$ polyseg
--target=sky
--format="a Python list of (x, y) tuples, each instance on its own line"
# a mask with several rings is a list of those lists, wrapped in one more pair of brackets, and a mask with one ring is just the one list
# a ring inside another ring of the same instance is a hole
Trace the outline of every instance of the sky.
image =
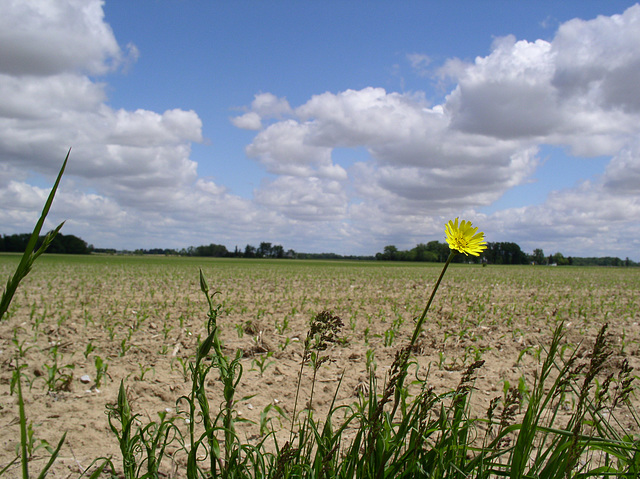
[(373, 255), (389, 244), (405, 250), (432, 240), (444, 241), (444, 223), (456, 217), (474, 222), (491, 242), (516, 242), (528, 254), (537, 248), (567, 256), (616, 256), (640, 261), (640, 5), (630, 1), (368, 1), (42, 0), (5, 0), (0, 3), (0, 234), (31, 232), (69, 147), (70, 159), (46, 227), (66, 221), (61, 233), (75, 235), (98, 248), (180, 248), (216, 243), (232, 249), (267, 242), (302, 252)]

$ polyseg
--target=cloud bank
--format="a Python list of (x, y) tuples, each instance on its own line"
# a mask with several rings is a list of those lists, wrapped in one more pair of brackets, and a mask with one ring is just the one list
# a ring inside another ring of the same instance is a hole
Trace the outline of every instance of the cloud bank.
[[(444, 221), (459, 215), (480, 225), (490, 241), (517, 241), (527, 251), (537, 247), (579, 255), (618, 255), (640, 259), (640, 87), (640, 5), (633, 6), (619, 15), (566, 22), (559, 27), (552, 41), (499, 38), (494, 41), (490, 54), (470, 62), (449, 58), (435, 74), (452, 86), (440, 104), (429, 104), (424, 92), (392, 92), (376, 86), (336, 92), (319, 92), (297, 107), (269, 92), (259, 92), (243, 112), (229, 119), (237, 128), (255, 132), (244, 153), (264, 171), (264, 178), (251, 197), (236, 196), (230, 188), (198, 175), (198, 164), (190, 158), (192, 145), (203, 141), (201, 117), (194, 111), (177, 108), (161, 112), (110, 108), (102, 75), (113, 74), (134, 64), (138, 54), (136, 46), (120, 46), (105, 19), (100, 0), (10, 1), (0, 7), (0, 223), (4, 233), (26, 232), (34, 222), (48, 191), (38, 175), (51, 179), (70, 145), (73, 149), (67, 176), (54, 206), (52, 223), (67, 218), (65, 229), (99, 246), (135, 247), (176, 247), (213, 242), (235, 246), (267, 240), (303, 251), (373, 254), (389, 243), (404, 248), (433, 239), (442, 239)], [(546, 145), (564, 148), (577, 157), (610, 157), (602, 176), (551, 194), (544, 203), (487, 214), (480, 213), (511, 189), (529, 181), (541, 162), (540, 149)], [(428, 54), (411, 52), (406, 58), (422, 77), (433, 65)]]
[[(340, 181), (347, 196), (334, 196), (336, 212), (342, 206), (356, 236), (383, 238), (405, 244), (417, 243), (424, 234), (440, 227), (438, 220), (460, 214), (486, 226), (489, 238), (518, 241), (531, 248), (537, 245), (574, 251), (579, 254), (636, 254), (639, 241), (640, 150), (637, 139), (640, 133), (640, 6), (636, 5), (621, 14), (587, 21), (576, 19), (561, 25), (552, 42), (517, 40), (512, 36), (496, 39), (489, 55), (469, 63), (450, 58), (438, 71), (438, 77), (448, 79), (454, 86), (441, 105), (427, 105), (421, 93), (395, 93), (377, 87), (316, 95), (290, 113), (289, 118), (262, 127), (246, 152), (274, 174), (303, 178), (305, 182)], [(602, 177), (553, 194), (542, 204), (484, 215), (477, 211), (499, 199), (506, 191), (529, 180), (540, 163), (539, 150), (544, 144), (564, 148), (577, 157), (612, 157)], [(371, 157), (345, 170), (331, 158), (336, 149), (364, 147)], [(426, 56), (409, 55), (412, 66)]]

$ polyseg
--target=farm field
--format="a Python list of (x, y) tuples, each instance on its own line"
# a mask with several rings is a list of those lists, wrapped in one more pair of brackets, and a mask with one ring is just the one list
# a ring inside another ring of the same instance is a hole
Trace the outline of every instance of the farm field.
[[(0, 469), (15, 458), (19, 437), (17, 397), (9, 391), (16, 360), (23, 364), (26, 414), (34, 432), (33, 462), (44, 461), (47, 455), (41, 441), (55, 445), (65, 430), (68, 435), (50, 477), (66, 477), (89, 466), (98, 456), (120, 457), (119, 445), (109, 427), (105, 405), (115, 403), (121, 380), (125, 380), (132, 411), (154, 421), (160, 412), (177, 415), (176, 400), (190, 391), (188, 364), (206, 335), (207, 301), (200, 289), (199, 272), (201, 268), (221, 307), (218, 319), (225, 352), (231, 357), (241, 348), (243, 372), (236, 397), (253, 396), (236, 403), (237, 414), (257, 424), (240, 424), (237, 429), (250, 441), (260, 437), (260, 424), (288, 431), (308, 326), (313, 317), (326, 309), (343, 320), (341, 338), (324, 353), (331, 358), (318, 371), (312, 406), (318, 417), (331, 402), (343, 373), (336, 399), (343, 404), (353, 403), (368, 384), (368, 367), (374, 367), (382, 385), (398, 349), (409, 340), (443, 264), (417, 263), (181, 258), (177, 257), (65, 256), (43, 255), (17, 291), (7, 319), (0, 324)], [(612, 367), (626, 360), (637, 371), (640, 367), (640, 268), (598, 268), (523, 266), (450, 265), (429, 312), (414, 355), (418, 367), (411, 368), (440, 392), (456, 387), (464, 370), (480, 358), (486, 361), (478, 371), (472, 403), (473, 413), (483, 415), (495, 397), (503, 397), (510, 386), (530, 387), (556, 324), (565, 323), (567, 351), (583, 342), (585, 349), (591, 347), (602, 324), (608, 323)], [(0, 278), (4, 283), (20, 261), (18, 255), (0, 255)], [(305, 370), (300, 393), (303, 403), (309, 399), (311, 371)], [(210, 375), (211, 405), (222, 401), (221, 387)], [(622, 425), (633, 430), (635, 422), (623, 413)], [(186, 458), (176, 454), (178, 464)]]

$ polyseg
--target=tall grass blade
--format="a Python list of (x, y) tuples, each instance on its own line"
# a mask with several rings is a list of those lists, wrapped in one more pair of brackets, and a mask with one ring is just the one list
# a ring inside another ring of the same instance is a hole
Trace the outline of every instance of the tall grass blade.
[(21, 384), (21, 367), (18, 365), (14, 373), (16, 376), (18, 396), (19, 414), (20, 436), (21, 463), (23, 479), (29, 479), (27, 444), (28, 440), (27, 433), (27, 423)]
[(61, 448), (65, 440), (66, 436), (66, 432), (65, 432), (58, 443), (57, 447), (52, 453), (47, 463), (44, 468), (39, 475), (37, 479), (43, 479), (46, 477), (47, 473), (51, 467), (54, 463), (58, 456)]
[(20, 283), (27, 275), (30, 271), (34, 261), (39, 256), (47, 249), (53, 239), (62, 227), (64, 222), (47, 235), (42, 245), (36, 251), (36, 247), (43, 225), (48, 214), (66, 166), (71, 150), (69, 150), (66, 156), (53, 187), (45, 204), (40, 217), (33, 231), (24, 253), (13, 277), (8, 280), (6, 288), (0, 301), (0, 321), (3, 318)]

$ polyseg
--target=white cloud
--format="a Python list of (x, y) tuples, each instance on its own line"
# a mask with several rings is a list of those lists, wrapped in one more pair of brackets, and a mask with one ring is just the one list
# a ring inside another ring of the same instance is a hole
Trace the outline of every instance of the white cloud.
[[(394, 214), (411, 210), (434, 214), (451, 209), (453, 205), (487, 205), (496, 199), (507, 189), (524, 181), (537, 165), (536, 149), (525, 143), (465, 133), (451, 129), (449, 116), (439, 107), (429, 108), (420, 95), (389, 93), (380, 88), (366, 88), (359, 91), (348, 90), (337, 94), (327, 93), (315, 96), (294, 111), (299, 120), (290, 119), (275, 123), (258, 134), (247, 150), (248, 154), (258, 159), (270, 172), (283, 175), (327, 177), (346, 181), (348, 173), (332, 160), (333, 149), (340, 147), (365, 147), (369, 152), (373, 161), (352, 172), (350, 179), (362, 200), (374, 202), (382, 197), (393, 206)], [(335, 176), (321, 174), (318, 165), (340, 169), (340, 174)]]
[(279, 98), (269, 92), (256, 94), (250, 108), (264, 118), (280, 118), (291, 113), (291, 108), (286, 98)]
[(529, 138), (547, 135), (557, 127), (560, 119), (557, 113), (555, 92), (551, 84), (553, 73), (553, 66), (550, 43), (540, 40), (533, 43), (525, 41), (516, 42), (512, 36), (495, 41), (493, 50), (490, 56), (476, 58), (475, 63), (467, 66), (458, 76), (458, 86), (447, 98), (446, 107), (452, 118), (452, 127), (462, 131), (500, 138)]
[[(303, 177), (317, 175), (311, 165), (319, 163), (331, 164), (335, 148), (365, 147), (371, 159), (349, 167), (347, 181), (355, 195), (350, 197), (349, 213), (353, 230), (368, 231), (373, 237), (416, 236), (418, 226), (428, 230), (430, 226), (416, 217), (415, 213), (441, 218), (461, 211), (486, 221), (497, 237), (506, 232), (528, 243), (537, 233), (569, 248), (586, 251), (604, 237), (592, 232), (612, 233), (607, 225), (640, 220), (637, 197), (640, 180), (640, 149), (629, 146), (640, 133), (637, 103), (640, 96), (640, 27), (640, 6), (631, 7), (624, 14), (587, 21), (575, 20), (562, 25), (553, 41), (517, 41), (512, 36), (495, 40), (490, 56), (476, 58), (472, 64), (452, 59), (438, 73), (452, 76), (457, 83), (442, 105), (428, 106), (421, 95), (393, 93), (377, 88), (318, 94), (294, 110), (294, 119), (278, 122), (258, 134), (247, 150), (273, 173)], [(539, 163), (538, 146), (546, 144), (568, 147), (573, 154), (586, 156), (613, 155), (602, 181), (583, 183), (579, 188), (553, 193), (545, 204), (501, 212), (489, 217), (474, 213), (478, 207), (489, 205), (510, 188), (528, 181)], [(426, 64), (420, 56), (407, 56), (418, 66)], [(506, 218), (515, 226), (506, 226)]]
[[(0, 50), (0, 65), (9, 65), (0, 76), (0, 154), (4, 163), (20, 170), (29, 169), (51, 173), (56, 172), (68, 147), (74, 147), (66, 174), (77, 176), (82, 184), (98, 190), (119, 205), (144, 208), (165, 207), (180, 189), (190, 188), (197, 179), (196, 164), (190, 158), (190, 143), (202, 141), (202, 123), (196, 112), (173, 109), (161, 114), (146, 110), (114, 110), (106, 104), (105, 85), (94, 82), (82, 74), (81, 70), (100, 73), (111, 67), (110, 60), (120, 60), (122, 55), (109, 26), (103, 22), (102, 2), (60, 2), (11, 2), (2, 6), (1, 21), (10, 22), (1, 33), (11, 39), (9, 46), (22, 41), (21, 54), (25, 53), (25, 64), (19, 68), (12, 63), (13, 47)], [(77, 203), (78, 211), (83, 211), (80, 199)]]
[(606, 169), (603, 179), (603, 185), (605, 190), (611, 195), (618, 195), (623, 197), (627, 197), (631, 196), (635, 197), (640, 196), (640, 140), (634, 142), (627, 148), (622, 149), (617, 155), (613, 157)]
[(242, 129), (253, 130), (258, 130), (262, 129), (262, 122), (261, 118), (259, 114), (253, 111), (252, 111), (237, 117), (231, 118), (231, 122), (237, 127)]
[(327, 93), (313, 96), (307, 103), (296, 109), (296, 114), (303, 120), (315, 120), (309, 141), (316, 145), (350, 147), (364, 145), (384, 144), (390, 141), (405, 140), (425, 134), (425, 127), (435, 126), (426, 116), (426, 105), (421, 97), (396, 93), (387, 93), (384, 89), (368, 87), (358, 91), (348, 90), (337, 94)]
[(568, 145), (574, 154), (584, 156), (613, 155), (622, 147), (629, 136), (638, 133), (640, 116), (640, 35), (640, 5), (635, 5), (622, 14), (587, 21), (576, 19), (561, 25), (551, 44), (541, 40), (530, 42), (509, 37), (497, 40), (489, 57), (477, 57), (474, 63), (465, 64), (457, 60), (444, 67), (442, 71), (456, 78), (458, 85), (447, 98), (446, 109), (450, 112), (454, 128), (498, 138), (533, 139), (539, 143)]
[(278, 211), (288, 218), (305, 221), (338, 221), (346, 218), (348, 197), (341, 184), (337, 181), (317, 178), (304, 178), (288, 176), (281, 176), (274, 180), (265, 183), (256, 193), (256, 202), (269, 209)]
[(161, 113), (145, 110), (115, 110), (108, 106), (104, 84), (95, 82), (86, 75), (104, 73), (135, 58), (136, 48), (130, 44), (127, 55), (122, 52), (104, 18), (101, 1), (59, 1), (32, 2), (11, 1), (0, 6), (0, 191), (3, 233), (22, 232), (31, 227), (43, 205), (48, 190), (29, 184), (30, 175), (43, 172), (53, 179), (70, 145), (72, 150), (66, 174), (51, 211), (50, 226), (66, 219), (65, 231), (81, 230), (86, 240), (104, 246), (146, 246), (150, 240), (175, 243), (185, 241), (181, 237), (166, 238), (167, 227), (174, 227), (188, 237), (188, 230), (194, 223), (217, 225), (217, 229), (234, 230), (219, 226), (232, 223), (238, 228), (261, 223), (251, 211), (251, 203), (228, 193), (226, 189), (198, 177), (196, 163), (190, 159), (192, 142), (202, 142), (202, 122), (196, 112), (174, 109)]
[(0, 119), (15, 120), (59, 120), (67, 111), (82, 112), (94, 112), (106, 99), (102, 85), (91, 82), (87, 77), (66, 73), (46, 77), (26, 76), (12, 76), (0, 73)]
[(336, 179), (343, 179), (347, 176), (345, 170), (331, 162), (331, 148), (312, 144), (307, 141), (310, 132), (314, 130), (314, 125), (308, 122), (302, 123), (292, 120), (286, 120), (274, 124), (259, 133), (251, 144), (247, 148), (247, 153), (250, 157), (254, 157), (272, 173), (281, 175), (294, 176), (311, 176), (326, 177)]
[(256, 94), (251, 105), (250, 111), (242, 115), (232, 118), (231, 121), (236, 127), (249, 130), (260, 130), (263, 126), (263, 120), (280, 119), (291, 114), (292, 110), (286, 98), (279, 98), (268, 92)]
[(575, 19), (561, 25), (553, 41), (553, 46), (556, 57), (556, 68), (553, 83), (565, 96), (588, 97), (592, 103), (603, 109), (620, 108), (629, 112), (640, 112), (640, 98), (638, 94), (640, 82), (640, 5), (636, 4), (622, 14), (609, 17), (601, 16), (589, 21)]
[(637, 258), (636, 252), (640, 244), (640, 226), (638, 222), (640, 215), (640, 197), (627, 195), (622, 192), (612, 193), (600, 183), (587, 181), (574, 188), (553, 192), (544, 204), (500, 211), (482, 219), (492, 233), (496, 241), (514, 241), (521, 245), (525, 251), (531, 251), (535, 248), (543, 248), (547, 254), (560, 251), (567, 256), (616, 256)]
[(183, 142), (198, 142), (202, 140), (201, 133), (202, 122), (195, 112), (175, 109), (166, 111), (162, 115), (146, 110), (137, 110), (133, 112), (122, 110), (115, 112), (105, 111), (104, 120), (109, 122), (108, 134), (106, 138), (108, 144), (116, 144), (124, 146), (149, 147), (172, 145)]
[(99, 0), (61, 0), (57, 1), (41, 0), (4, 0), (0, 9), (0, 72), (12, 75), (53, 75), (71, 71), (84, 71), (94, 74), (104, 73), (118, 65), (123, 60), (123, 55), (108, 24), (104, 22), (103, 2)]

